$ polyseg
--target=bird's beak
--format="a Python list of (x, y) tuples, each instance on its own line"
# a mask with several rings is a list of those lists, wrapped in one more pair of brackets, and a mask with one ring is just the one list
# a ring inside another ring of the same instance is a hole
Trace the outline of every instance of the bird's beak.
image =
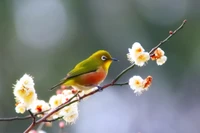
[(119, 60), (115, 58), (111, 58), (111, 60), (115, 61), (119, 61)]

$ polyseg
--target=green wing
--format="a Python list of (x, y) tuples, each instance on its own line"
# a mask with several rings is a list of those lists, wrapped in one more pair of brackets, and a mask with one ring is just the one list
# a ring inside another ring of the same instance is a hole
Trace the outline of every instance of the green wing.
[(68, 79), (79, 76), (83, 74), (84, 74), (96, 71), (98, 69), (98, 65), (99, 66), (97, 61), (91, 58), (89, 58), (85, 60), (76, 65), (73, 70), (71, 70), (68, 74), (66, 78)]
[(66, 77), (62, 79), (59, 83), (50, 88), (50, 90), (52, 90), (57, 87), (61, 85), (67, 81), (69, 79), (82, 75), (87, 73), (94, 72), (98, 69), (98, 63), (95, 61), (91, 59), (89, 60), (87, 59), (83, 61), (78, 64), (73, 68), (75, 69), (73, 69), (68, 73)]
[(94, 72), (98, 69), (97, 68), (91, 69), (86, 68), (88, 67), (82, 67), (80, 68), (76, 69), (78, 68), (74, 69), (68, 73), (67, 77), (62, 80), (66, 81), (68, 79), (69, 79), (82, 75), (87, 73)]

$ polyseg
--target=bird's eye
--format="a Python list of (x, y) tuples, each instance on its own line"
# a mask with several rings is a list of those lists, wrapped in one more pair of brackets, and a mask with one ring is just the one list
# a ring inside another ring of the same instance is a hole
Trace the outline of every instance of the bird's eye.
[(101, 58), (101, 60), (105, 61), (107, 58), (107, 57), (103, 55)]

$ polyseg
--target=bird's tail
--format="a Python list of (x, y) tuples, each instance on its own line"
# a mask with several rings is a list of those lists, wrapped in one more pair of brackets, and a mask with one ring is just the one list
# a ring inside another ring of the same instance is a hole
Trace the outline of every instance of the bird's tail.
[(56, 88), (64, 83), (62, 80), (61, 82), (51, 87), (49, 90), (52, 90)]

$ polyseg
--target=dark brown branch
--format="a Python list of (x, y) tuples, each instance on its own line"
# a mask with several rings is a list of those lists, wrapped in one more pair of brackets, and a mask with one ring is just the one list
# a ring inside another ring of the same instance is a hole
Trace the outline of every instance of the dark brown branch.
[(31, 129), (35, 126), (36, 122), (36, 117), (29, 109), (28, 111), (30, 114), (32, 119), (32, 123), (31, 124), (24, 132), (24, 133), (28, 133), (30, 130)]
[(0, 121), (9, 121), (20, 120), (24, 120), (32, 118), (31, 117), (30, 115), (23, 117), (17, 117), (19, 116), (7, 118), (0, 118)]
[(112, 85), (114, 86), (119, 86), (128, 85), (128, 82), (124, 82), (126, 83), (116, 83)]
[[(24, 120), (32, 118), (32, 116), (30, 115), (26, 115), (28, 116), (21, 117), (17, 116), (8, 118), (0, 118), (0, 121), (11, 121), (20, 120)], [(48, 111), (50, 110), (46, 110), (35, 114), (34, 115), (35, 117), (39, 115), (43, 114)]]

